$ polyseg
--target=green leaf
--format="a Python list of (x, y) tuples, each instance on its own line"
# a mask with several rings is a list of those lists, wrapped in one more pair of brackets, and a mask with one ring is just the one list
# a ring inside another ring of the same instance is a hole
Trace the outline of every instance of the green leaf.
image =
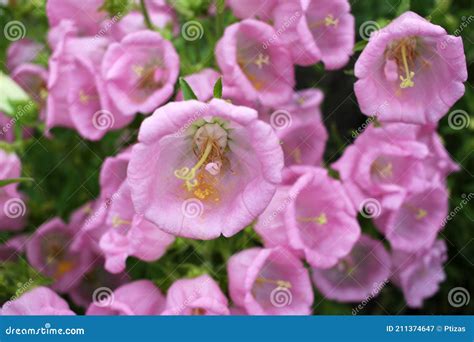
[(361, 40), (357, 42), (356, 43), (354, 46), (353, 51), (356, 52), (362, 51), (365, 47), (367, 45), (368, 41), (364, 40)]
[(197, 100), (197, 97), (190, 86), (185, 80), (184, 78), (180, 77), (179, 80), (180, 87), (182, 91), (184, 100), (193, 100), (191, 99)]
[(20, 177), (18, 178), (6, 179), (0, 180), (0, 188), (6, 186), (10, 184), (23, 182), (32, 181), (35, 179), (28, 177)]
[(223, 90), (222, 83), (222, 77), (219, 77), (214, 86), (213, 91), (214, 98), (221, 99), (222, 97), (222, 88)]
[(410, 10), (410, 0), (401, 0), (401, 1), (397, 9), (396, 14), (397, 17), (403, 13)]
[(0, 97), (0, 110), (6, 114), (12, 115), (15, 109), (12, 105), (12, 102), (28, 101), (29, 99), (28, 95), (25, 92), (19, 85), (8, 76), (1, 72), (0, 73), (0, 87), (2, 94)]

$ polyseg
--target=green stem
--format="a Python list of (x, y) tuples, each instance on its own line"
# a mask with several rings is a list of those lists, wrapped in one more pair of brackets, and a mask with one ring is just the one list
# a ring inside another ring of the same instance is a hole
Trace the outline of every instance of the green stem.
[(145, 4), (145, 0), (140, 0), (140, 4), (142, 15), (143, 13), (145, 23), (147, 27), (151, 30), (154, 30), (154, 26), (151, 21), (148, 11)]

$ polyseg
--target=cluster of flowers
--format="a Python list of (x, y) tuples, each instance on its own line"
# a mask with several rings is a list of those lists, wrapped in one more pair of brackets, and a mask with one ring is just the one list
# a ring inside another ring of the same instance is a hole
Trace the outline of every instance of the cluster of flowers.
[[(457, 169), (436, 134), (436, 123), (463, 94), (467, 72), (461, 39), (409, 11), (373, 35), (355, 65), (355, 92), (363, 113), (377, 118), (376, 123), (362, 132), (332, 167), (340, 173), (340, 180), (333, 179), (321, 165), (327, 136), (319, 108), (324, 96), (318, 89), (295, 90), (294, 65), (309, 65), (322, 61), (327, 69), (341, 68), (348, 62), (354, 45), (354, 20), (347, 0), (301, 1), (265, 1), (263, 6), (254, 1), (227, 1), (230, 8), (242, 21), (227, 27), (214, 52), (221, 72), (209, 69), (186, 77), (198, 100), (187, 100), (178, 92), (175, 101), (164, 104), (172, 94), (179, 71), (179, 58), (172, 45), (158, 33), (145, 29), (140, 12), (132, 12), (111, 26), (92, 1), (88, 1), (87, 15), (76, 16), (74, 1), (48, 1), (47, 12), (52, 27), (48, 39), (53, 51), (47, 71), (27, 63), (37, 43), (20, 42), (9, 50), (13, 77), (39, 102), (48, 129), (57, 125), (73, 128), (87, 139), (100, 139), (107, 130), (126, 126), (136, 113), (156, 111), (141, 124), (137, 144), (104, 161), (100, 175), (101, 196), (74, 212), (67, 224), (57, 217), (39, 227), (30, 237), (19, 236), (2, 247), (6, 255), (25, 252), (30, 265), (55, 281), (50, 288), (39, 287), (4, 305), (1, 314), (75, 314), (57, 293), (67, 293), (75, 304), (87, 308), (87, 314), (311, 314), (314, 297), (312, 282), (326, 298), (344, 302), (358, 302), (376, 294), (389, 279), (401, 288), (410, 307), (420, 307), (424, 299), (434, 294), (444, 277), (445, 241), (436, 239), (448, 210), (446, 176)], [(252, 223), (264, 246), (247, 249), (232, 256), (226, 264), (232, 306), (216, 282), (209, 275), (175, 281), (165, 296), (147, 279), (129, 282), (124, 265), (129, 255), (145, 261), (157, 261), (176, 237), (207, 240), (222, 236), (231, 237)], [(176, 25), (172, 9), (159, 1), (148, 1), (156, 26)], [(390, 245), (390, 253), (382, 242), (362, 233), (357, 218), (358, 211), (371, 218)], [(17, 178), (21, 172), (18, 157), (1, 152), (1, 178)], [(105, 128), (95, 123), (95, 114), (105, 111), (112, 113), (113, 123)], [(224, 100), (213, 98), (213, 84), (222, 76)], [(18, 196), (15, 184), (2, 188), (2, 201)], [(116, 288), (100, 301), (97, 289)], [(22, 228), (2, 219), (1, 229)], [(100, 31), (105, 35), (89, 36)]]

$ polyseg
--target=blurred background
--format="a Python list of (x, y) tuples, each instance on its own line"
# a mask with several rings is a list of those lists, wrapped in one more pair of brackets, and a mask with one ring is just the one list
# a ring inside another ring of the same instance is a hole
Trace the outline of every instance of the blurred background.
[[(139, 116), (127, 129), (109, 133), (100, 142), (91, 142), (83, 139), (73, 131), (59, 128), (53, 130), (54, 140), (44, 136), (44, 128), (37, 120), (38, 113), (33, 112), (22, 117), (16, 125), (32, 127), (32, 136), (13, 147), (22, 160), (24, 174), (34, 178), (34, 182), (21, 184), (21, 190), (28, 195), (28, 225), (25, 231), (32, 232), (41, 224), (57, 215), (67, 220), (71, 212), (99, 194), (98, 177), (103, 160), (121, 148), (133, 143), (143, 116)], [(322, 110), (329, 137), (325, 157), (326, 167), (338, 159), (345, 147), (352, 142), (352, 130), (360, 126), (368, 118), (360, 113), (353, 90), (355, 79), (353, 72), (354, 64), (365, 44), (363, 28), (365, 23), (382, 27), (405, 11), (411, 10), (442, 26), (451, 34), (462, 37), (468, 65), (468, 74), (472, 75), (474, 58), (474, 9), (472, 0), (358, 0), (350, 2), (356, 21), (356, 51), (346, 67), (337, 71), (325, 71), (321, 63), (311, 67), (297, 67), (297, 88), (317, 87), (324, 91), (325, 97)], [(464, 287), (474, 296), (474, 201), (471, 201), (458, 212), (439, 235), (448, 245), (448, 260), (445, 265), (447, 277), (437, 294), (425, 302), (422, 309), (413, 310), (406, 307), (401, 291), (391, 284), (384, 287), (379, 296), (371, 300), (358, 314), (474, 314), (474, 298), (465, 306), (455, 308), (448, 303), (448, 292), (455, 287)], [(164, 292), (177, 278), (193, 276), (207, 272), (220, 282), (222, 289), (227, 289), (225, 265), (227, 259), (236, 252), (262, 243), (249, 226), (244, 231), (229, 239), (222, 238), (211, 241), (198, 241), (178, 239), (163, 258), (152, 264), (129, 258), (127, 268), (131, 277), (152, 279)], [(448, 114), (441, 120), (438, 130), (452, 158), (461, 166), (461, 170), (448, 178), (451, 211), (469, 194), (474, 192), (474, 80), (469, 76), (465, 95), (451, 110), (463, 110), (466, 114), (467, 122), (462, 129), (454, 130), (448, 124)], [(206, 14), (213, 1), (205, 0), (172, 0), (180, 22), (197, 18), (205, 27), (205, 39), (192, 42), (185, 41), (179, 37), (173, 38), (173, 42), (182, 59), (181, 74), (186, 75), (208, 67), (216, 67), (213, 52), (217, 39), (222, 36), (223, 28), (236, 20), (220, 1), (215, 5), (220, 12), (219, 21), (213, 21)], [(0, 0), (0, 27), (13, 20), (20, 20), (26, 28), (25, 37), (45, 44), (48, 26), (45, 10), (45, 1)], [(19, 286), (34, 277), (35, 285), (50, 284), (49, 279), (39, 277), (23, 259), (0, 264), (0, 304), (12, 297)], [(316, 291), (314, 314), (351, 314), (355, 305), (327, 301)], [(103, 5), (112, 17), (118, 13), (126, 13), (134, 5), (129, 1), (109, 0)], [(6, 50), (11, 42), (2, 36), (0, 43), (0, 69), (6, 74)], [(370, 221), (360, 217), (363, 231), (376, 237), (381, 237)], [(51, 52), (44, 48), (35, 62), (46, 66)], [(8, 240), (13, 234), (0, 231), (0, 243)], [(6, 90), (0, 88), (0, 96)]]

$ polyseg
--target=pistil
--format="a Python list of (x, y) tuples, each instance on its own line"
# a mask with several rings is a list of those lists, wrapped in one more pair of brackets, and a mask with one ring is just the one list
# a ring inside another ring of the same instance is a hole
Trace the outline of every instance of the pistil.
[(276, 285), (276, 286), (289, 289), (292, 288), (291, 282), (283, 280), (277, 280), (261, 277), (259, 277), (256, 279), (256, 283), (259, 284), (269, 284)]
[(325, 213), (321, 213), (319, 216), (311, 217), (298, 217), (297, 220), (299, 222), (312, 222), (320, 225), (324, 225), (328, 223), (327, 217)]
[(407, 56), (406, 45), (402, 43), (401, 50), (403, 65), (405, 73), (405, 77), (404, 78), (401, 74), (400, 77), (401, 82), (400, 84), (400, 88), (405, 89), (403, 88), (413, 87), (414, 85), (413, 79), (415, 74), (414, 72), (409, 70), (408, 62), (407, 60)]
[(402, 205), (405, 207), (415, 214), (415, 218), (418, 220), (420, 220), (427, 216), (428, 212), (424, 209), (423, 208), (419, 208), (410, 204), (405, 203), (405, 204)]
[(130, 221), (121, 219), (119, 215), (114, 215), (112, 219), (112, 224), (114, 228), (115, 228), (121, 225), (129, 225), (133, 222)]
[(180, 169), (174, 170), (174, 176), (185, 181), (185, 185), (188, 191), (192, 191), (192, 189), (198, 186), (198, 182), (196, 178), (196, 173), (206, 161), (210, 154), (212, 150), (213, 144), (210, 138), (207, 142), (204, 152), (199, 160), (192, 168), (184, 167)]

